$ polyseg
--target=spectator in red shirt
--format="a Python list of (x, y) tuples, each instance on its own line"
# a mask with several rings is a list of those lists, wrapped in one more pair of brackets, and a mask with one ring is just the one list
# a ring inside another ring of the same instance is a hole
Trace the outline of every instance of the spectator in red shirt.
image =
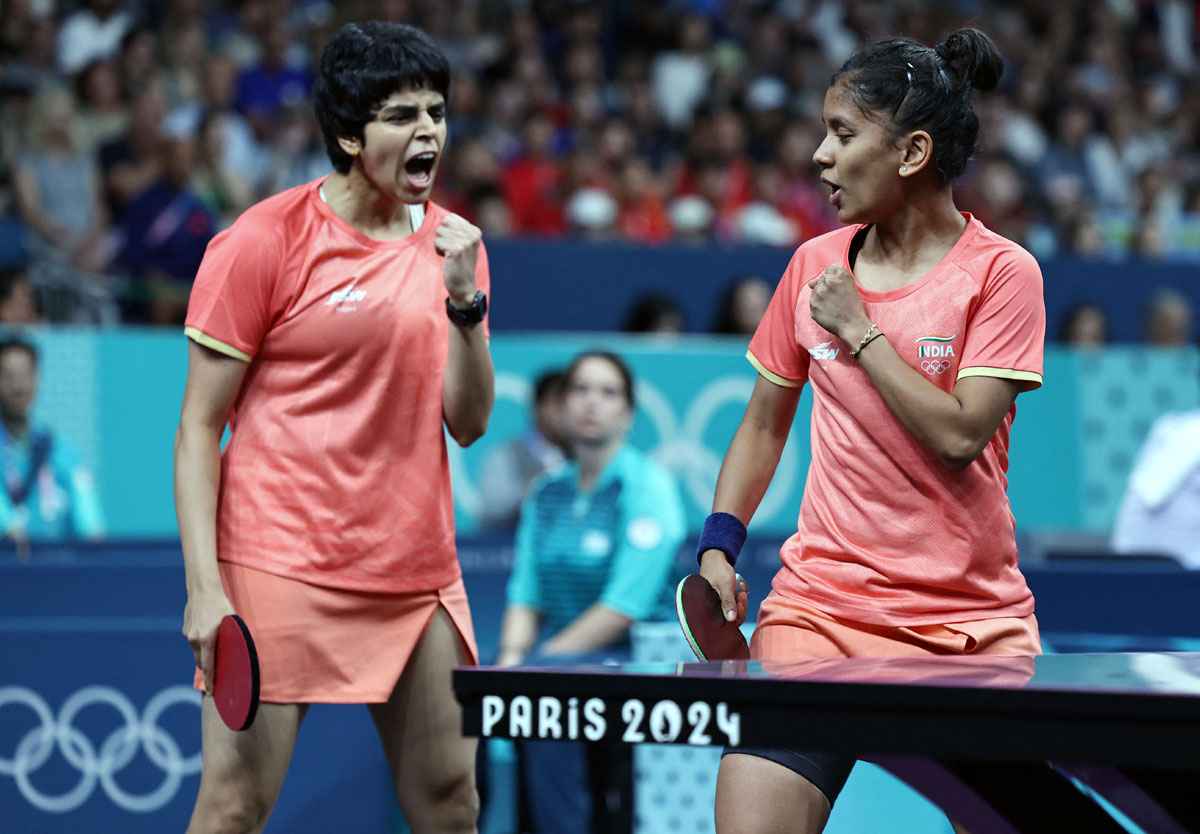
[(537, 112), (531, 115), (525, 126), (523, 154), (505, 168), (500, 178), (501, 189), (511, 209), (515, 233), (520, 234), (549, 235), (562, 234), (566, 228), (563, 211), (563, 166), (551, 151), (555, 125), (545, 113)]
[(639, 243), (656, 244), (666, 242), (671, 238), (672, 230), (668, 209), (662, 193), (662, 188), (647, 159), (639, 155), (632, 155), (625, 160), (614, 183), (614, 190), (619, 208), (617, 225), (623, 239)]

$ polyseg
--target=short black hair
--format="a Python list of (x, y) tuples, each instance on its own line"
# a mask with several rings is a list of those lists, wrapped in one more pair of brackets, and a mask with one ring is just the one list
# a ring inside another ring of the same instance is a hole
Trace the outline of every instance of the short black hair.
[(1102, 307), (1094, 301), (1082, 300), (1074, 303), (1066, 309), (1060, 320), (1057, 337), (1057, 341), (1068, 344), (1071, 340), (1074, 328), (1078, 320), (1089, 311), (1096, 311), (1104, 320), (1107, 330), (1107, 315)]
[(539, 404), (548, 398), (560, 396), (565, 386), (566, 376), (564, 370), (555, 368), (544, 372), (537, 378), (535, 384), (534, 403)]
[(335, 169), (344, 175), (350, 171), (353, 160), (338, 144), (339, 137), (352, 137), (362, 141), (365, 124), (372, 121), (383, 102), (396, 91), (428, 87), (440, 93), (448, 104), (451, 80), (449, 64), (443, 52), (424, 31), (406, 24), (371, 21), (346, 24), (327, 44), (322, 53), (313, 91), (315, 113), (324, 137), (327, 153)]
[(0, 358), (9, 351), (13, 350), (25, 352), (30, 358), (35, 368), (39, 365), (39, 353), (35, 346), (31, 343), (23, 339), (12, 337), (7, 338), (0, 338)]
[(597, 350), (590, 350), (577, 355), (570, 363), (564, 373), (565, 386), (568, 390), (576, 373), (583, 362), (590, 359), (599, 359), (609, 362), (618, 372), (625, 384), (625, 398), (630, 409), (632, 411), (635, 405), (634, 383), (632, 374), (628, 366), (622, 358), (611, 351)]
[(17, 267), (7, 266), (5, 267), (0, 267), (0, 302), (8, 299), (12, 293), (15, 286), (21, 282), (28, 282), (28, 277), (25, 270)]
[(653, 332), (664, 319), (675, 317), (679, 320), (681, 329), (684, 329), (686, 321), (683, 308), (672, 296), (661, 293), (651, 292), (639, 296), (628, 311), (622, 328), (624, 332), (631, 333)]
[(979, 30), (967, 28), (955, 32), (935, 47), (927, 47), (907, 38), (892, 38), (867, 46), (852, 55), (831, 79), (831, 86), (841, 83), (856, 106), (885, 125), (893, 141), (912, 130), (927, 130), (933, 141), (933, 166), (945, 185), (961, 175), (974, 151), (979, 131), (979, 121), (972, 107), (972, 90), (989, 91), (996, 87), (1003, 73), (1004, 61), (992, 40)]

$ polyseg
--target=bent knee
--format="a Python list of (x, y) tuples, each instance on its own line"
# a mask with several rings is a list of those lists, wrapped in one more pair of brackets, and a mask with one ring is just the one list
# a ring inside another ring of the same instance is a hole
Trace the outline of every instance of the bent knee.
[(454, 775), (444, 774), (437, 777), (419, 780), (420, 785), (409, 785), (403, 805), (404, 813), (414, 830), (446, 833), (473, 832), (480, 812), (480, 803), (472, 770)]
[(208, 789), (202, 785), (186, 834), (253, 834), (262, 830), (272, 810), (272, 804), (262, 799), (231, 789), (219, 791)]

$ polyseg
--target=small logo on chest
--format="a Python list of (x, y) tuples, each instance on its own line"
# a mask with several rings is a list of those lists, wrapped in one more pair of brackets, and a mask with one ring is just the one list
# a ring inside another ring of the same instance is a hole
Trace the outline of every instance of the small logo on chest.
[(349, 312), (357, 308), (350, 306), (365, 299), (367, 291), (356, 288), (356, 284), (352, 282), (348, 287), (333, 291), (324, 306), (335, 306), (338, 312)]
[(956, 336), (945, 336), (927, 335), (914, 340), (918, 347), (918, 358), (922, 360), (920, 366), (922, 370), (931, 375), (939, 374), (949, 369), (953, 363), (949, 359), (957, 356), (952, 343)]
[(840, 349), (830, 347), (832, 340), (814, 346), (808, 350), (813, 359), (820, 361), (831, 361), (836, 359)]
[(952, 343), (956, 336), (947, 337), (930, 335), (917, 338), (915, 341), (918, 345), (918, 358), (931, 358), (952, 357), (956, 356)]

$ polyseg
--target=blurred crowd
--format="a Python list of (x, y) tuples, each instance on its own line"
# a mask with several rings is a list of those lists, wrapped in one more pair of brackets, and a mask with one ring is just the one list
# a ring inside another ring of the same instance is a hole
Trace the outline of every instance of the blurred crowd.
[(959, 205), (1040, 256), (1200, 260), (1200, 92), (1194, 43), (1197, 9), (1182, 0), (880, 2), (876, 0), (364, 0), (1, 0), (0, 22), (0, 266), (17, 267), (40, 289), (38, 315), (58, 320), (172, 323), (181, 318), (190, 281), (208, 240), (253, 202), (331, 170), (309, 101), (313, 62), (328, 36), (348, 20), (387, 19), (420, 24), (444, 47), (454, 71), (448, 152), (440, 167), (435, 199), (479, 224), (487, 237), (575, 236), (642, 243), (701, 242), (789, 247), (837, 225), (810, 158), (822, 134), (821, 105), (830, 74), (861, 43), (901, 32), (930, 44), (966, 23), (993, 36), (1007, 60), (1001, 88), (976, 101), (983, 128), (978, 158), (959, 183)]

